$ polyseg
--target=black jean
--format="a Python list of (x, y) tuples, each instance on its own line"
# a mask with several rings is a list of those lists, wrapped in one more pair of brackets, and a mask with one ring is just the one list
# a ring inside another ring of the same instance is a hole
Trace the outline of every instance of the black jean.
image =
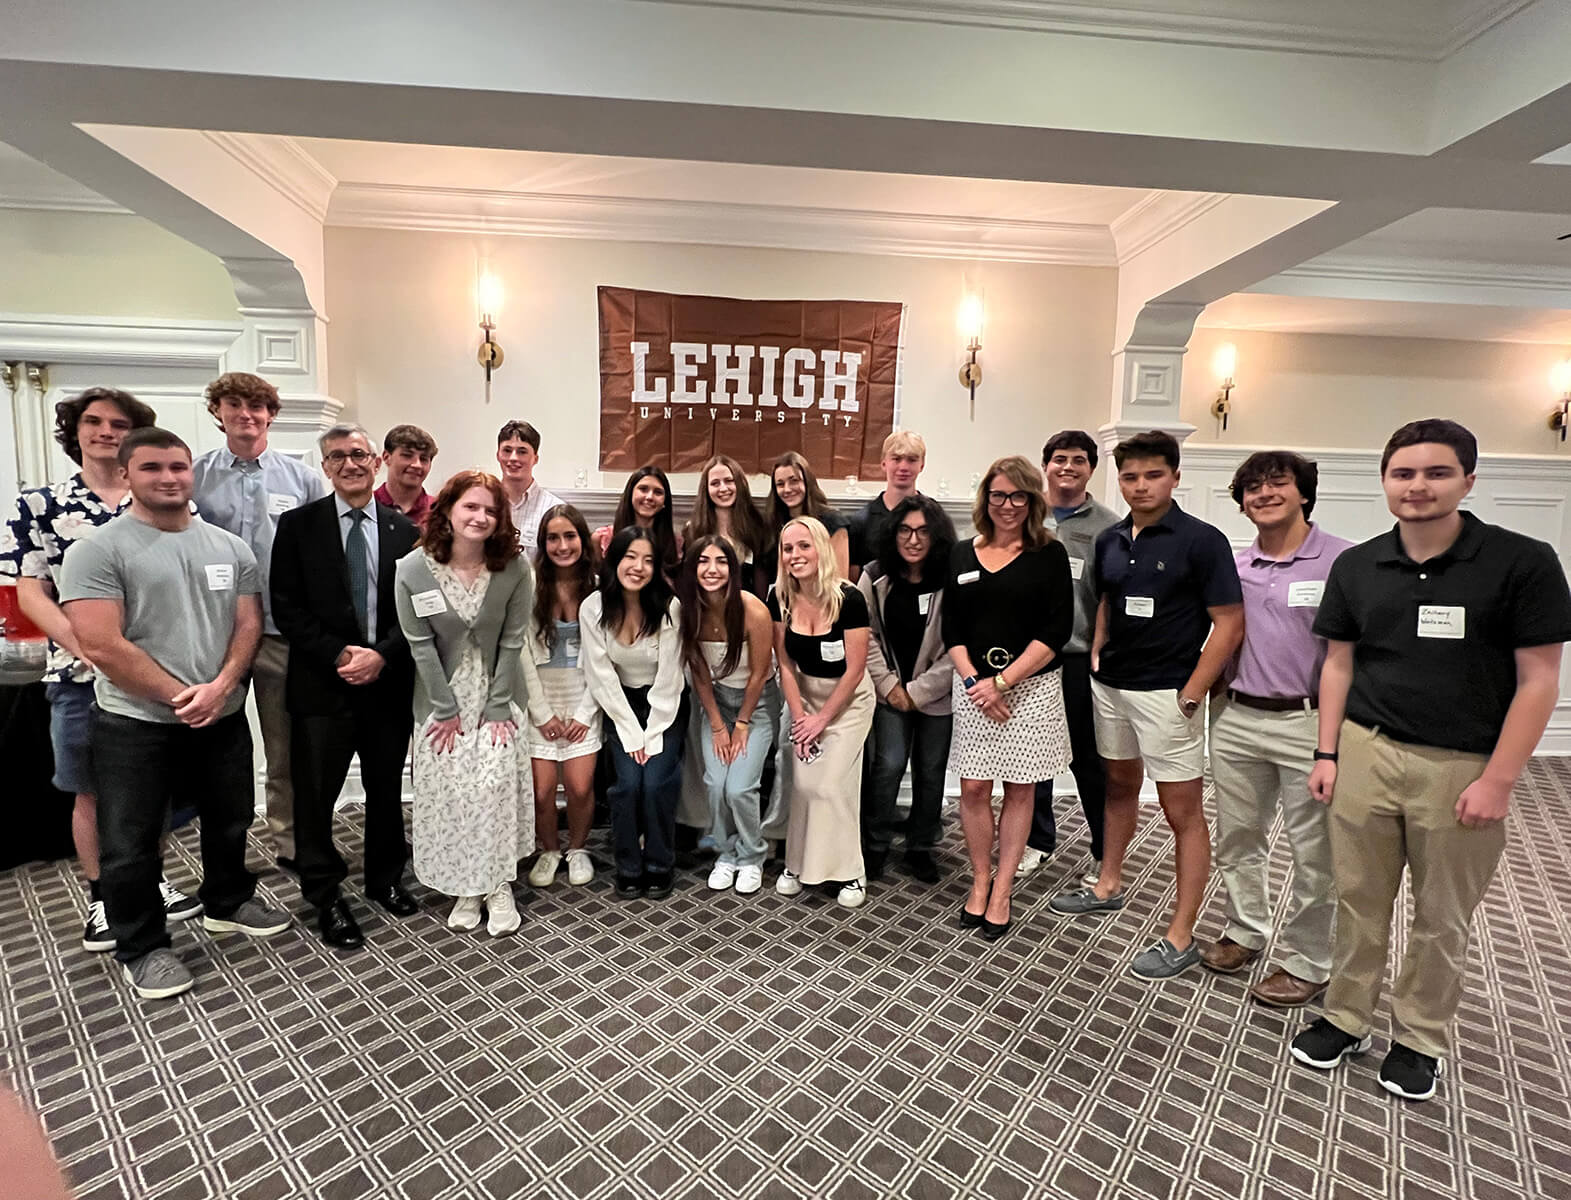
[[(1061, 659), (1062, 690), (1073, 758), (1071, 767), (1088, 827), (1092, 857), (1099, 860), (1103, 857), (1103, 835), (1106, 788), (1105, 770), (1096, 743), (1090, 680), (1090, 654), (1064, 654)], [(1027, 846), (1047, 853), (1056, 848), (1057, 833), (1053, 807), (1053, 780), (1045, 780), (1036, 784), (1033, 820)]]
[[(675, 859), (676, 811), (679, 799), (686, 710), (683, 703), (677, 719), (662, 735), (662, 751), (639, 765), (623, 747), (613, 722), (606, 718), (607, 745), (616, 777), (608, 792), (613, 845), (617, 876), (635, 880), (647, 872), (671, 872)], [(624, 694), (641, 726), (649, 717), (648, 687), (623, 687)]]
[(119, 960), (127, 963), (170, 944), (159, 887), (162, 863), (160, 845), (172, 803), (175, 808), (194, 807), (199, 813), (203, 881), (197, 893), (209, 915), (225, 919), (254, 894), (255, 878), (246, 867), (246, 837), (255, 809), (251, 735), (243, 710), (203, 728), (138, 720), (97, 710), (94, 721), (94, 758), (98, 779), (98, 821), (101, 861), (101, 892)]
[(364, 878), (367, 891), (382, 889), (400, 882), (409, 856), (401, 799), (403, 770), (409, 748), (413, 717), (407, 695), (398, 702), (376, 703), (396, 697), (369, 697), (338, 714), (291, 716), (291, 772), (295, 803), (296, 860), (303, 897), (319, 909), (336, 901), (349, 869), (333, 840), (334, 808), (347, 776), (352, 756), (358, 753), (365, 800)]
[(903, 712), (880, 702), (875, 709), (872, 729), (871, 764), (867, 786), (863, 790), (863, 853), (888, 854), (897, 823), (897, 796), (909, 760), (912, 782), (912, 801), (905, 837), (906, 849), (932, 849), (941, 838), (943, 789), (953, 726), (951, 714), (927, 715), (917, 711)]

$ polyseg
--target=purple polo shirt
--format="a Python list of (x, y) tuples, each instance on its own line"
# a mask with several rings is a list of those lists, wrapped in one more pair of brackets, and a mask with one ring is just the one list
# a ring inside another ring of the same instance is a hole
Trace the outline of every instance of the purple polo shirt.
[(1249, 548), (1236, 552), (1235, 560), (1244, 598), (1245, 634), (1231, 688), (1247, 695), (1271, 698), (1316, 697), (1327, 643), (1312, 633), (1325, 583), (1335, 559), (1353, 543), (1326, 533), (1313, 523), (1303, 544), (1288, 559), (1276, 560), (1262, 555), (1258, 538)]

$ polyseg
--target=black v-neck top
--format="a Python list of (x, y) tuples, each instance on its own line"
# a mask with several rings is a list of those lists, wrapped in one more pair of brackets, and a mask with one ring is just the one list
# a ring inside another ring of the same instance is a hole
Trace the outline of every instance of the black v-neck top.
[[(1054, 651), (1054, 657), (1037, 674), (1057, 669), (1059, 653), (1072, 634), (1074, 617), (1073, 583), (1067, 553), (1062, 544), (1055, 539), (1040, 547), (1024, 551), (995, 573), (982, 567), (972, 541), (962, 541), (953, 548), (943, 602), (942, 627), (945, 646), (965, 645), (978, 678), (995, 675), (1021, 654), (1032, 641), (1040, 641)], [(1009, 660), (1000, 665), (986, 661), (989, 649), (1003, 649)]]

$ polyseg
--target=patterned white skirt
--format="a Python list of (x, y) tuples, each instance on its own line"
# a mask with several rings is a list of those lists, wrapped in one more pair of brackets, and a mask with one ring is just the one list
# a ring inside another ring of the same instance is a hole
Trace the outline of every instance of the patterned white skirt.
[(1031, 783), (1051, 779), (1069, 766), (1072, 756), (1063, 702), (1060, 671), (1054, 671), (1023, 680), (1007, 694), (1012, 714), (1002, 725), (988, 718), (971, 702), (956, 673), (952, 685), (953, 732), (948, 769), (963, 779), (992, 780), (1009, 783)]

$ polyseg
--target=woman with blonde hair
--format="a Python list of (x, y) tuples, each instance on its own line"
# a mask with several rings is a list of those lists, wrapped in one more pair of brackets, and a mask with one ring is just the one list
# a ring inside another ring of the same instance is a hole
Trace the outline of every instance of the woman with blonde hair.
[[(1073, 630), (1073, 592), (1068, 553), (1045, 527), (1046, 505), (1041, 474), (1026, 457), (1010, 456), (996, 460), (982, 477), (972, 511), (977, 535), (954, 546), (943, 597), (942, 631), (956, 673), (951, 696), (955, 723), (948, 768), (961, 777), (960, 812), (973, 874), (971, 891), (961, 910), (960, 923), (994, 941), (1011, 926), (1010, 891), (1032, 821), (1035, 783), (1067, 769), (1071, 757), (1057, 656)], [(1004, 800), (995, 830), (991, 799), (994, 780), (1002, 781)], [(996, 876), (992, 870), (995, 831), (998, 848)]]
[(863, 594), (847, 582), (824, 524), (812, 516), (787, 520), (780, 531), (779, 582), (769, 601), (781, 686), (788, 713), (781, 726), (782, 794), (789, 809), (784, 868), (776, 883), (776, 892), (788, 896), (799, 894), (804, 885), (840, 882), (838, 902), (849, 908), (864, 903), (866, 882), (860, 832), (860, 783), (864, 748), (873, 718), (876, 697), (866, 669), (869, 641), (869, 613)]
[(754, 504), (745, 471), (731, 456), (719, 454), (710, 458), (700, 471), (698, 488), (691, 515), (682, 530), (682, 544), (690, 547), (699, 538), (712, 535), (726, 538), (730, 542), (743, 569), (741, 583), (744, 589), (762, 597), (767, 589), (767, 578), (760, 580), (764, 559), (771, 544), (770, 530)]

